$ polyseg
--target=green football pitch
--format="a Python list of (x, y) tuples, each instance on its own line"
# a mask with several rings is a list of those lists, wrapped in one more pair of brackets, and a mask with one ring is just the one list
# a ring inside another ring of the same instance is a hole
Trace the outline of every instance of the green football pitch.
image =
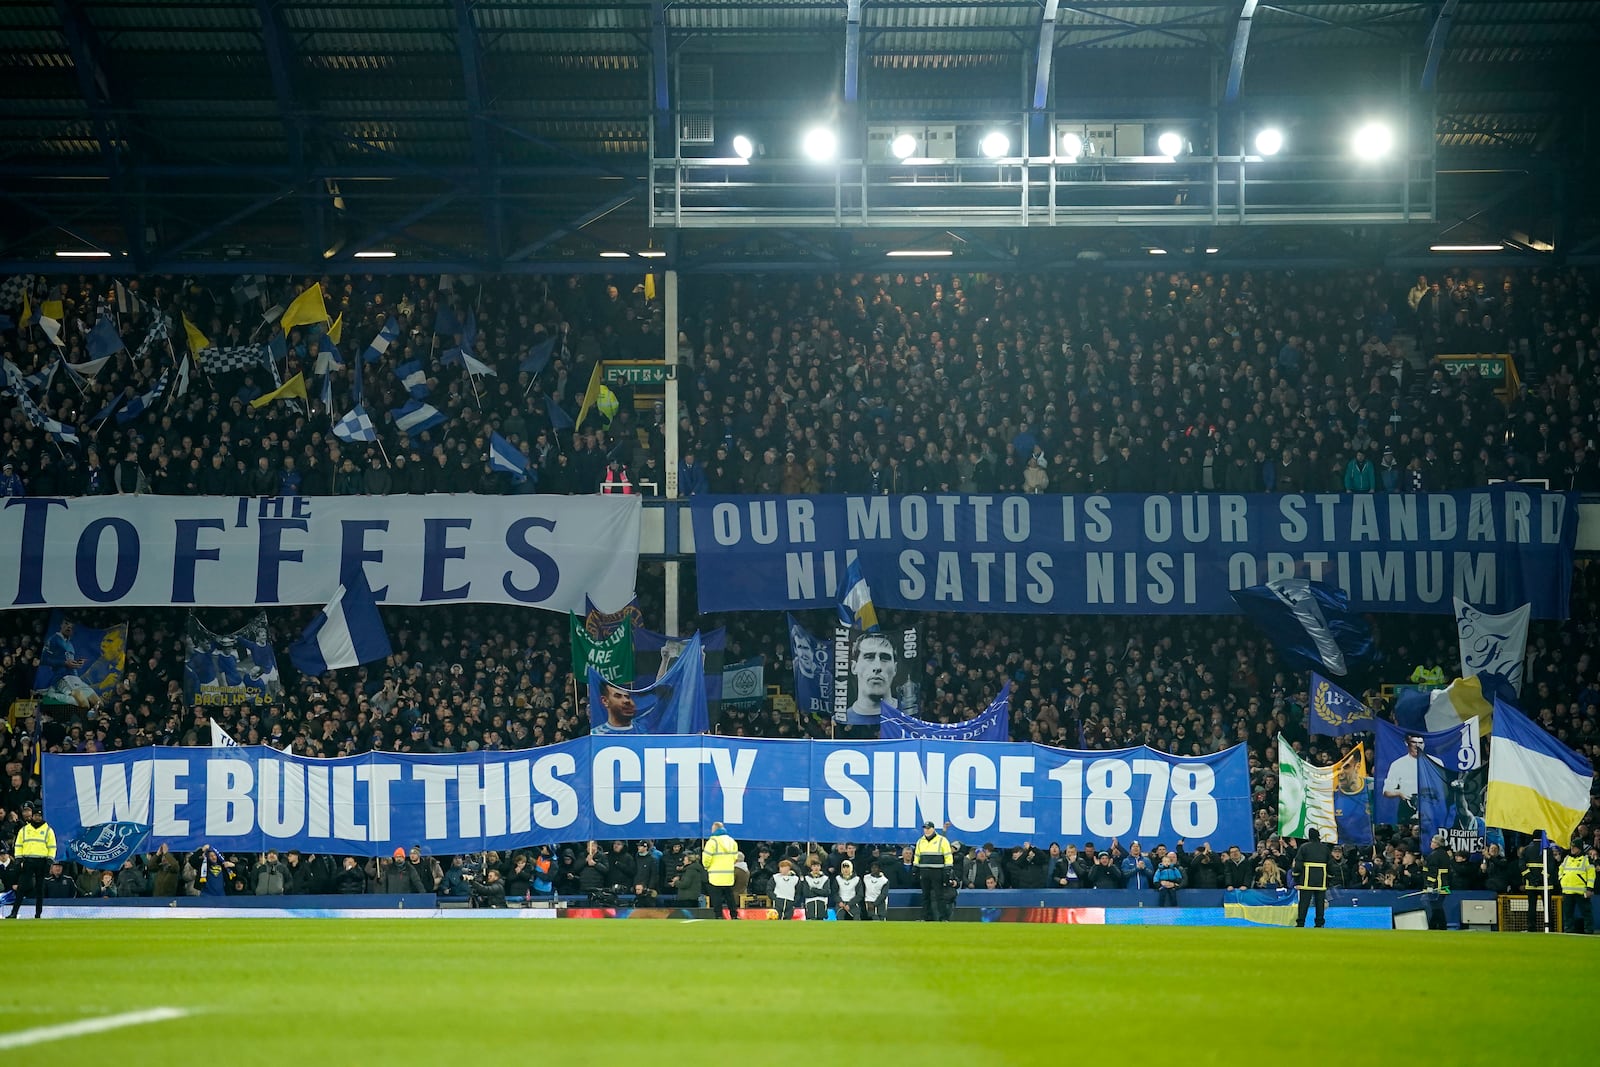
[[(1518, 1063), (1517, 1044), (1492, 1036), (1501, 1025), (1548, 1042), (1585, 1014), (1600, 967), (1600, 938), (1506, 934), (889, 923), (871, 924), (679, 921), (63, 920), (0, 924), (8, 978), (0, 992), (0, 1047), (11, 1062), (248, 1063), (469, 1063), (487, 1055), (497, 1062), (632, 1063), (835, 1063), (1062, 1064), (1087, 1055), (1211, 1062), (1380, 1062), (1386, 1050), (1434, 1048), (1450, 1063)], [(37, 1043), (35, 1030), (159, 1008), (188, 1013), (98, 1034), (77, 1032)]]

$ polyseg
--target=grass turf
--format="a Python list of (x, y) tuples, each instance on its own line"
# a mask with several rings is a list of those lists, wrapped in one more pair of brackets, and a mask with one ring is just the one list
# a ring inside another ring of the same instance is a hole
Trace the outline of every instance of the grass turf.
[[(1094, 1050), (1119, 1057), (1129, 1041), (1176, 1039), (1170, 1050), (1186, 1063), (1230, 1062), (1266, 1054), (1258, 1040), (1267, 1037), (1274, 1062), (1312, 1062), (1335, 1053), (1413, 1047), (1437, 1020), (1480, 1021), (1478, 1007), (1530, 1034), (1540, 1022), (1565, 1025), (1600, 971), (1600, 938), (1450, 933), (893, 923), (883, 924), (639, 921), (238, 920), (17, 921), (0, 926), (9, 979), (0, 995), (0, 1033), (161, 1006), (193, 1009), (192, 1017), (19, 1049), (20, 1062), (97, 1062), (101, 1054), (149, 1062), (301, 1064), (403, 1056), (406, 1063), (457, 1063), (482, 1055), (587, 1064), (725, 1062), (727, 1054), (789, 1060), (988, 1064), (1063, 1063)], [(1477, 1039), (1450, 1043), (1450, 1063), (1506, 1062), (1506, 1045)]]

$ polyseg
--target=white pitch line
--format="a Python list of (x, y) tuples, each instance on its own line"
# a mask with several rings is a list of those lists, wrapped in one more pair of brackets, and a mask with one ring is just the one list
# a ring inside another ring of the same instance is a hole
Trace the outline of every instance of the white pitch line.
[(36, 1028), (0, 1035), (0, 1051), (31, 1046), (57, 1040), (79, 1037), (131, 1026), (174, 1020), (190, 1014), (187, 1010), (169, 1007), (161, 1007), (151, 1009)]

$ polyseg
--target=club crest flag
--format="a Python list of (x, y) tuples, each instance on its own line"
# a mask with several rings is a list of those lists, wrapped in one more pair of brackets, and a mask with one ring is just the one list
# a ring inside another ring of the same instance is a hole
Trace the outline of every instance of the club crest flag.
[(1374, 725), (1372, 711), (1356, 698), (1318, 673), (1312, 671), (1310, 678), (1308, 709), (1308, 726), (1310, 734), (1336, 737), (1360, 731), (1370, 731)]
[(1514, 693), (1520, 693), (1522, 687), (1527, 634), (1532, 608), (1526, 604), (1512, 612), (1496, 615), (1487, 613), (1473, 607), (1459, 598), (1454, 598), (1462, 677), (1494, 675), (1504, 679)]
[(101, 870), (118, 870), (126, 859), (138, 855), (151, 832), (151, 825), (133, 822), (112, 822), (84, 827), (66, 846), (66, 851), (71, 860), (85, 867)]
[(635, 679), (635, 673), (632, 620), (627, 617), (606, 636), (598, 639), (591, 636), (576, 615), (568, 615), (572, 655), (572, 669), (575, 676), (585, 678), (590, 670), (596, 671), (604, 681), (626, 685)]
[[(1280, 736), (1279, 741), (1279, 781), (1278, 834), (1283, 837), (1306, 838), (1311, 829), (1318, 830), (1323, 841), (1329, 844), (1345, 842), (1341, 835), (1340, 804), (1335, 800), (1338, 795), (1357, 795), (1358, 791), (1346, 794), (1342, 780), (1365, 779), (1365, 751), (1359, 746), (1336, 765), (1321, 768), (1302, 760)], [(1358, 830), (1358, 823), (1346, 822), (1346, 829)], [(1371, 841), (1369, 816), (1367, 822), (1367, 844)], [(1341, 805), (1348, 810), (1352, 805)]]

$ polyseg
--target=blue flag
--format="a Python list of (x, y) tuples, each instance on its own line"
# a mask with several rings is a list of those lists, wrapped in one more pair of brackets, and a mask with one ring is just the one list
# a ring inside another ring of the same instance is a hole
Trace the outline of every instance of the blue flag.
[(394, 372), (403, 387), (407, 389), (411, 398), (419, 400), (428, 396), (430, 392), (427, 381), (425, 372), (419, 360), (413, 359), (396, 367)]
[(450, 305), (441, 301), (438, 306), (435, 318), (433, 332), (437, 335), (453, 337), (461, 333), (462, 327), (459, 319)]
[(341, 586), (334, 598), (310, 623), (289, 650), (290, 659), (301, 673), (310, 676), (387, 658), (393, 652), (375, 600), (362, 570), (357, 568), (348, 584)]
[(547, 414), (553, 430), (569, 429), (575, 426), (575, 421), (557, 401), (552, 394), (545, 397)]
[(363, 362), (378, 362), (389, 348), (399, 338), (399, 326), (397, 320), (391, 316), (363, 354)]
[(84, 827), (66, 846), (67, 855), (81, 866), (102, 870), (119, 870), (125, 860), (140, 853), (151, 832), (151, 825), (132, 822), (111, 822)]
[(702, 640), (696, 633), (685, 645), (682, 653), (664, 673), (646, 687), (629, 689), (605, 682), (592, 667), (587, 671), (592, 735), (665, 734), (691, 734), (709, 732), (709, 716), (705, 688)]
[(1374, 818), (1378, 824), (1406, 826), (1414, 820), (1420, 823), (1421, 841), (1425, 847), (1439, 831), (1447, 832), (1452, 838), (1451, 848), (1464, 847), (1469, 851), (1481, 849), (1486, 834), (1487, 774), (1482, 757), (1478, 722), (1476, 718), (1445, 730), (1432, 732), (1408, 731), (1382, 720), (1375, 722), (1376, 740), (1374, 774), (1378, 787), (1374, 802)]
[(686, 647), (691, 637), (698, 636), (703, 650), (705, 684), (708, 713), (713, 720), (717, 717), (723, 697), (723, 674), (726, 645), (726, 629), (721, 627), (703, 633), (698, 631), (688, 637), (673, 636), (651, 631), (635, 620), (632, 625), (634, 649), (635, 686), (647, 686), (670, 668)]
[(48, 634), (40, 655), (40, 664), (34, 676), (33, 687), (41, 704), (69, 705), (84, 709), (93, 708), (114, 694), (125, 674), (127, 624), (122, 624), (102, 630), (80, 625), (58, 609), (51, 614)]
[(551, 360), (555, 344), (555, 337), (551, 336), (533, 346), (519, 365), (519, 372), (526, 373), (536, 376), (546, 368)]
[(495, 472), (509, 473), (519, 482), (527, 476), (528, 460), (521, 452), (497, 432), (491, 432), (488, 457), (490, 471)]
[(833, 639), (818, 639), (791, 614), (786, 616), (793, 662), (795, 699), (799, 712), (819, 718), (831, 717), (833, 710)]
[(86, 338), (86, 345), (91, 358), (96, 359), (111, 355), (121, 350), (124, 346), (111, 317), (101, 317)]
[(842, 584), (838, 612), (839, 619), (842, 624), (869, 631), (877, 631), (879, 624), (870, 589), (863, 575), (858, 558), (853, 557), (848, 561), (846, 574)]
[(928, 739), (950, 741), (1010, 741), (1009, 704), (1012, 685), (1008, 679), (995, 699), (982, 713), (972, 719), (953, 724), (940, 724), (904, 715), (886, 705), (882, 713), (880, 737), (885, 740), (912, 739)]
[(1352, 668), (1379, 662), (1380, 658), (1373, 633), (1363, 618), (1351, 608), (1347, 595), (1330, 585), (1301, 578), (1276, 580), (1234, 592), (1232, 596), (1242, 611), (1266, 633), (1291, 666), (1345, 676)]
[(1310, 676), (1309, 698), (1307, 710), (1309, 734), (1336, 737), (1360, 731), (1370, 731), (1373, 727), (1373, 712), (1356, 698), (1318, 673), (1312, 672)]

